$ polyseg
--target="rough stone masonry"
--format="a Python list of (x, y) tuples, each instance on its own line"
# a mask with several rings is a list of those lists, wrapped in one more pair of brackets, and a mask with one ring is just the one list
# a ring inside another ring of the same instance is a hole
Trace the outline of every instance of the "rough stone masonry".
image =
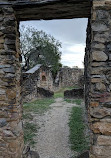
[(22, 120), (22, 108), (20, 96), (21, 91), (20, 84), (20, 68), (19, 57), (20, 53), (19, 46), (19, 34), (18, 29), (20, 20), (45, 19), (58, 19), (81, 18), (85, 17), (89, 18), (87, 33), (86, 51), (85, 58), (85, 73), (86, 83), (85, 98), (88, 111), (89, 120), (91, 132), (91, 139), (90, 158), (111, 158), (111, 0), (45, 0), (0, 0), (0, 158), (22, 158), (22, 154), (24, 145), (23, 139)]

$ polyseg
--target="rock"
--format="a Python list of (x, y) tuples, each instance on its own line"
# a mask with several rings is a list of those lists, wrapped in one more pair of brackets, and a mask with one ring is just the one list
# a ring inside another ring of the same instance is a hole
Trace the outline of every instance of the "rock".
[(23, 158), (40, 158), (39, 154), (37, 154), (39, 153), (35, 151), (31, 151), (29, 146), (28, 146), (26, 147), (25, 148), (23, 154)]
[(107, 108), (111, 108), (111, 102), (106, 102), (102, 105)]
[(96, 15), (97, 13), (97, 19), (100, 20), (105, 20), (110, 16), (108, 12), (104, 10), (97, 10)]
[(0, 121), (0, 128), (6, 126), (7, 124), (7, 122), (5, 118), (1, 118)]
[(84, 152), (78, 156), (76, 157), (79, 158), (89, 158), (89, 151), (86, 151)]
[(104, 52), (100, 51), (96, 51), (92, 53), (92, 59), (95, 61), (105, 61), (109, 58), (108, 57)]
[(99, 32), (104, 31), (108, 31), (109, 29), (107, 25), (103, 22), (96, 22), (92, 23), (92, 30), (95, 31)]
[(102, 134), (106, 135), (110, 135), (111, 137), (111, 122), (97, 122), (92, 124), (92, 129), (94, 133)]
[(49, 90), (43, 89), (45, 88), (38, 87), (37, 89), (38, 95), (40, 95), (42, 97), (47, 97), (48, 98), (53, 97), (54, 94), (55, 93)]
[(99, 102), (90, 102), (90, 106), (92, 107), (96, 107), (99, 106)]
[(103, 83), (99, 82), (97, 83), (96, 84), (96, 89), (100, 91), (105, 91), (106, 89), (106, 87)]
[[(99, 158), (102, 158), (103, 157), (103, 158), (107, 158), (107, 157), (110, 158), (111, 157), (111, 152), (110, 152), (111, 151), (111, 146), (93, 146), (92, 149), (93, 152), (96, 156), (95, 158), (98, 158), (99, 157)], [(100, 156), (100, 157), (99, 156)]]
[(97, 144), (101, 146), (107, 146), (105, 145), (110, 146), (111, 146), (111, 136), (107, 136), (101, 135), (99, 136), (98, 136), (97, 140)]
[(106, 108), (94, 107), (96, 108), (90, 108), (90, 115), (96, 118), (103, 118), (107, 116), (110, 116), (111, 114), (111, 110), (109, 110)]

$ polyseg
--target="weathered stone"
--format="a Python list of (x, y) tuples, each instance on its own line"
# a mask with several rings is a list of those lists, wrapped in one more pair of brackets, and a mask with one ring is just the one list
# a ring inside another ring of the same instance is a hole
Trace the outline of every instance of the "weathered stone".
[(92, 30), (95, 31), (99, 32), (104, 31), (108, 31), (109, 29), (105, 23), (103, 22), (96, 22), (92, 23)]
[(111, 102), (105, 102), (104, 105), (104, 107), (109, 108), (111, 108)]
[(95, 122), (97, 123), (93, 123), (92, 128), (93, 132), (96, 133), (101, 134), (99, 133), (106, 135), (111, 135), (111, 123), (107, 122)]
[(108, 32), (105, 32), (100, 34), (96, 33), (94, 36), (94, 41), (102, 43), (106, 43), (104, 42), (108, 41), (108, 36), (109, 36)]
[(96, 51), (92, 53), (92, 59), (95, 61), (105, 61), (109, 58), (108, 57), (104, 52), (100, 51)]
[(97, 140), (97, 144), (101, 146), (111, 146), (111, 136), (105, 136), (102, 135), (98, 136)]
[(90, 108), (90, 115), (96, 118), (103, 118), (107, 116), (110, 116), (111, 115), (111, 111), (105, 108), (96, 107), (94, 108)]
[(92, 78), (91, 81), (93, 83), (98, 83), (102, 82), (102, 78)]
[(15, 68), (12, 66), (8, 68), (3, 68), (3, 71), (9, 73), (15, 73)]
[(90, 106), (92, 107), (96, 107), (99, 106), (99, 102), (90, 102)]
[(97, 156), (105, 156), (110, 158), (111, 156), (111, 152), (110, 154), (111, 147), (109, 146), (105, 147), (107, 146), (93, 146), (93, 150), (92, 148), (94, 154)]
[(105, 49), (105, 45), (101, 43), (97, 44), (99, 43), (94, 43), (93, 45), (92, 43), (92, 48), (101, 50)]
[(96, 89), (100, 91), (105, 91), (106, 90), (106, 86), (102, 83), (98, 82), (97, 84), (96, 82)]
[(16, 97), (16, 91), (8, 89), (6, 92), (8, 99), (15, 99)]
[(109, 13), (105, 10), (97, 10), (96, 14), (97, 18), (97, 20), (105, 20), (110, 17)]
[(7, 124), (7, 123), (6, 119), (2, 118), (4, 119), (0, 119), (0, 128), (6, 126)]
[(4, 137), (14, 137), (13, 133), (9, 130), (3, 130), (3, 133)]
[(89, 158), (89, 151), (85, 151), (78, 156), (76, 157), (79, 158)]

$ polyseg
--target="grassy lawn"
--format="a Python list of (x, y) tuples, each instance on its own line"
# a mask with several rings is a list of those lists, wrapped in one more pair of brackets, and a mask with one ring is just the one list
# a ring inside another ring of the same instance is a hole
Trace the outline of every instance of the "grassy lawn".
[(83, 100), (81, 99), (64, 99), (66, 102), (74, 104), (81, 105), (81, 104)]
[(47, 98), (43, 99), (39, 99), (30, 103), (26, 103), (24, 104), (23, 109), (25, 112), (30, 112), (42, 114), (47, 110), (49, 109), (49, 105), (53, 103), (54, 103), (54, 99), (53, 98), (49, 99), (50, 98)]
[(34, 137), (36, 134), (38, 129), (39, 129), (38, 125), (33, 123), (33, 115), (30, 113), (37, 114), (42, 114), (50, 108), (49, 105), (53, 103), (54, 103), (54, 99), (39, 99), (37, 100), (29, 103), (25, 103), (23, 106), (23, 118), (24, 122), (23, 120), (24, 124), (24, 140), (25, 144), (30, 144), (30, 146), (35, 146), (33, 145), (37, 142), (34, 141)]
[(85, 134), (85, 130), (86, 126), (85, 124), (82, 115), (83, 117), (83, 108), (81, 107), (73, 107), (71, 113), (69, 121), (70, 134), (69, 137), (71, 145), (71, 149), (75, 151), (80, 153), (81, 152), (85, 150), (88, 150), (89, 148), (89, 138), (86, 138)]

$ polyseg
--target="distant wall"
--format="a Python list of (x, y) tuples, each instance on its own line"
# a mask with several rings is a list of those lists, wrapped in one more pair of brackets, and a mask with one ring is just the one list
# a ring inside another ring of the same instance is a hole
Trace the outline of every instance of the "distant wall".
[(76, 85), (78, 85), (79, 80), (82, 75), (83, 77), (83, 69), (75, 68), (69, 68), (65, 67), (67, 68), (61, 68), (61, 70), (59, 72), (57, 76), (56, 81), (58, 81), (59, 87), (72, 87)]

